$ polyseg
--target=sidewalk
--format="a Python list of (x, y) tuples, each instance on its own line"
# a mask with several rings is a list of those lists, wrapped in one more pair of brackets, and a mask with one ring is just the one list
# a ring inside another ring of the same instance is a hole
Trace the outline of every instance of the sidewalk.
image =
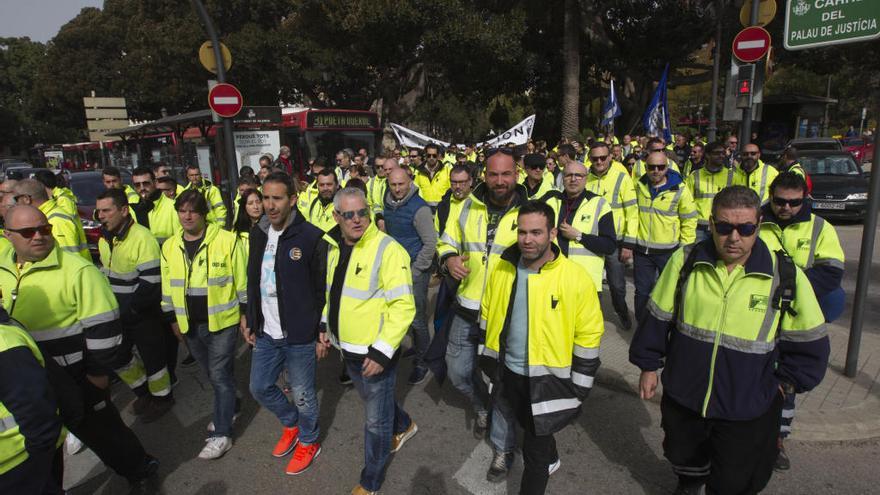
[[(811, 392), (798, 395), (791, 439), (803, 441), (843, 441), (862, 440), (880, 437), (880, 387), (877, 383), (880, 372), (880, 337), (867, 332), (863, 332), (859, 365), (859, 372), (855, 378), (848, 378), (843, 373), (849, 328), (832, 323), (828, 328), (831, 344), (831, 359), (823, 382)], [(601, 346), (600, 356), (602, 363), (596, 379), (598, 384), (611, 388), (638, 395), (639, 370), (628, 361), (629, 344), (634, 330), (627, 332), (618, 328), (616, 317), (608, 305), (603, 304), (603, 310), (606, 316), (606, 327)], [(659, 392), (652, 401), (659, 407)], [(630, 285), (628, 292), (631, 300), (632, 289)]]

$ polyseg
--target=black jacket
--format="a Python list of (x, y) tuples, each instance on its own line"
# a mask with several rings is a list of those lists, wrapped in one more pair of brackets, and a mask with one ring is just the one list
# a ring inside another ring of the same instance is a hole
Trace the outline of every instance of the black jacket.
[[(303, 344), (315, 341), (319, 330), (321, 315), (325, 302), (327, 241), (323, 240), (324, 232), (307, 221), (294, 209), (287, 225), (280, 237), (275, 259), (275, 271), (280, 322), (287, 342), (291, 344)], [(260, 284), (262, 259), (268, 239), (269, 220), (265, 216), (251, 230), (249, 235), (248, 284), (248, 302), (246, 315), (248, 327), (258, 335), (262, 334), (264, 321), (262, 313)]]

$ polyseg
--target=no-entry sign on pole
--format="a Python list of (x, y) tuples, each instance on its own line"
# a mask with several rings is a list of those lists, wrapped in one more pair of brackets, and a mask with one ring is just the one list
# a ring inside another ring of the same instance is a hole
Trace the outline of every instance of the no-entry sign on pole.
[(210, 107), (215, 113), (221, 117), (230, 118), (235, 116), (241, 111), (243, 104), (243, 98), (241, 93), (235, 86), (225, 83), (219, 83), (209, 90), (208, 98)]
[(733, 41), (733, 53), (736, 58), (745, 63), (751, 63), (760, 60), (768, 53), (771, 42), (770, 34), (764, 29), (760, 27), (754, 26), (743, 29), (737, 34)]

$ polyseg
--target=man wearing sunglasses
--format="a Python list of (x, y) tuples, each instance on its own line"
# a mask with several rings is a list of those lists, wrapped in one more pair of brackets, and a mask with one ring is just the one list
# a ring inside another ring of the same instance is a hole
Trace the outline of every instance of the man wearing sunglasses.
[(654, 396), (658, 382), (657, 370), (662, 367), (663, 393), (661, 404), (664, 452), (680, 482), (676, 493), (759, 493), (769, 481), (778, 452), (777, 441), (782, 407), (787, 390), (808, 391), (820, 383), (826, 371), (830, 348), (823, 315), (806, 275), (781, 252), (775, 253), (757, 234), (761, 218), (759, 197), (744, 186), (732, 186), (716, 194), (711, 217), (712, 239), (676, 251), (665, 268), (651, 296), (650, 309), (639, 325), (630, 346), (629, 360), (641, 369), (640, 396), (646, 401)]
[[(696, 169), (686, 177), (686, 184), (693, 194), (698, 214), (698, 220), (696, 232), (696, 241), (699, 242), (710, 237), (709, 226), (709, 219), (711, 215), (712, 201), (716, 194), (726, 187), (733, 185), (735, 169), (725, 167), (724, 156), (724, 145), (720, 142), (712, 142), (705, 147), (708, 157), (705, 166)], [(695, 145), (694, 150), (698, 149)]]
[[(664, 140), (659, 137), (653, 137), (648, 139), (646, 147), (646, 156), (656, 152), (663, 152), (665, 157), (667, 156), (666, 163), (668, 168), (679, 174), (681, 173), (677, 163), (671, 158), (666, 155), (666, 148)], [(638, 160), (632, 170), (632, 179), (635, 181), (639, 180), (647, 171), (645, 160)]]
[(361, 472), (359, 484), (351, 491), (352, 495), (366, 495), (376, 493), (381, 487), (390, 454), (398, 451), (419, 429), (394, 398), (397, 365), (400, 357), (399, 346), (415, 316), (410, 257), (404, 247), (377, 228), (371, 221), (370, 211), (364, 193), (355, 187), (339, 190), (334, 199), (334, 217), (338, 225), (327, 234), (330, 244), (327, 256), (327, 292), (322, 321), (326, 326), (333, 345), (341, 349), (347, 370), (360, 397), (365, 403), (366, 416), (365, 435), (365, 466)]
[(680, 246), (695, 242), (695, 232), (698, 216), (691, 192), (677, 172), (669, 169), (667, 154), (663, 151), (653, 151), (646, 158), (646, 173), (636, 182), (636, 193), (639, 210), (639, 225), (636, 239), (625, 240), (625, 247), (633, 249), (634, 255), (635, 312), (637, 321), (641, 321), (646, 315), (646, 306), (657, 279), (674, 251)]
[(70, 216), (61, 210), (54, 199), (49, 197), (43, 184), (33, 179), (25, 179), (18, 182), (15, 186), (14, 198), (17, 204), (31, 205), (39, 209), (48, 219), (53, 228), (52, 234), (61, 250), (77, 254), (91, 263), (92, 259), (89, 252), (87, 240), (80, 218)]
[(438, 145), (429, 142), (424, 149), (425, 163), (413, 167), (414, 181), (419, 190), (419, 194), (430, 207), (434, 211), (445, 193), (450, 187), (449, 178), (450, 167), (440, 161), (440, 149)]
[(604, 256), (604, 264), (614, 309), (620, 319), (622, 328), (629, 331), (633, 326), (626, 300), (625, 263), (633, 259), (632, 249), (623, 246), (626, 239), (634, 240), (638, 233), (639, 210), (634, 185), (628, 173), (622, 166), (618, 168), (612, 166), (612, 160), (608, 153), (608, 146), (604, 143), (597, 143), (590, 150), (589, 157), (591, 164), (585, 183), (585, 189), (604, 198), (611, 209), (616, 239), (615, 251)]
[[(807, 187), (802, 177), (794, 172), (782, 172), (770, 186), (771, 202), (764, 206), (760, 232), (761, 237), (768, 245), (783, 249), (805, 273), (812, 287), (827, 322), (832, 322), (841, 316), (845, 305), (845, 294), (841, 285), (844, 273), (844, 254), (837, 234), (833, 226), (822, 218), (812, 213), (810, 203), (807, 198)], [(783, 410), (779, 444), (780, 452), (776, 462), (776, 469), (783, 470), (790, 469), (790, 461), (784, 449), (783, 440), (790, 434), (795, 408), (794, 393), (788, 393)]]
[[(457, 305), (451, 310), (452, 318), (449, 325), (446, 359), (448, 375), (453, 385), (469, 400), (476, 415), (473, 434), (477, 438), (485, 438), (489, 422), (489, 397), (487, 388), (475, 367), (477, 344), (479, 338), (478, 313), (487, 275), (500, 260), (501, 253), (517, 241), (516, 219), (519, 207), (526, 202), (527, 193), (524, 186), (517, 183), (516, 163), (511, 148), (488, 149), (484, 182), (475, 187), (456, 215), (450, 215), (438, 246), (441, 269), (460, 282), (457, 293)], [(501, 413), (493, 416), (490, 440), (495, 452), (487, 477), (490, 481), (500, 481), (505, 478), (512, 463), (515, 437), (513, 424), (508, 424)]]
[(735, 167), (734, 180), (734, 184), (746, 186), (756, 192), (761, 200), (761, 205), (766, 205), (769, 201), (770, 195), (769, 193), (770, 185), (779, 173), (775, 167), (765, 164), (760, 158), (761, 155), (759, 147), (755, 144), (751, 143), (745, 146), (742, 152), (741, 161)]
[(167, 196), (162, 189), (167, 189), (171, 191), (177, 191), (173, 184), (163, 184), (161, 190), (157, 183), (154, 173), (148, 166), (136, 167), (132, 172), (132, 183), (140, 198), (140, 202), (132, 206), (136, 213), (138, 223), (148, 228), (156, 239), (160, 246), (168, 239), (182, 230), (177, 213), (174, 208), (174, 199)]
[(726, 141), (725, 156), (726, 165), (729, 169), (735, 167), (738, 162), (740, 158), (740, 154), (738, 146), (739, 144), (738, 137), (732, 134), (728, 137)]
[(154, 475), (158, 468), (158, 461), (147, 454), (137, 437), (122, 420), (110, 397), (108, 375), (113, 372), (121, 375), (138, 365), (129, 347), (124, 346), (117, 301), (107, 280), (93, 263), (60, 248), (53, 237), (53, 227), (44, 214), (33, 206), (19, 205), (7, 211), (5, 236), (13, 245), (14, 255), (0, 257), (0, 285), (3, 289), (2, 303), (11, 318), (20, 321), (37, 343), (49, 367), (57, 370), (48, 374), (65, 426), (113, 470), (134, 484)]
[(546, 161), (544, 155), (534, 153), (525, 155), (523, 161), (526, 173), (526, 176), (522, 183), (526, 188), (529, 199), (541, 200), (548, 192), (554, 190), (553, 183), (554, 178), (552, 174), (546, 171)]

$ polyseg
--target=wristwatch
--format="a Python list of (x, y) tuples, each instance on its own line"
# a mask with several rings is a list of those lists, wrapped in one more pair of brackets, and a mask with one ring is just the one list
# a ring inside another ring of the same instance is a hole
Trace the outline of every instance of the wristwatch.
[(580, 233), (579, 233), (575, 239), (576, 242), (581, 242), (582, 236), (584, 234)]

